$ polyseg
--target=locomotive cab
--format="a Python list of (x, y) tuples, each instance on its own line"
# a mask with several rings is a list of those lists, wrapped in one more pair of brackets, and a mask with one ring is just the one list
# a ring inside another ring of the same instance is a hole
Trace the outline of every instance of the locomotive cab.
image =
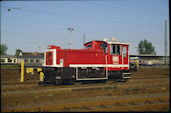
[(112, 38), (111, 40), (104, 39), (103, 41), (92, 41), (85, 44), (84, 45), (85, 47), (89, 49), (96, 50), (96, 52), (101, 51), (105, 56), (107, 60), (105, 61), (106, 65), (105, 70), (107, 70), (109, 71), (108, 74), (109, 75), (108, 78), (118, 78), (127, 79), (131, 78), (131, 76), (129, 64), (129, 50), (128, 52), (129, 47), (129, 43), (125, 43), (117, 42), (116, 39)]
[(107, 61), (109, 65), (110, 63), (110, 70), (129, 70), (129, 53), (128, 51), (129, 47), (129, 43), (125, 43), (117, 42), (116, 39), (113, 39), (109, 40), (105, 39), (102, 41), (92, 41), (85, 44), (83, 45), (88, 49), (95, 50), (97, 54), (99, 52), (100, 52), (104, 54), (106, 57), (107, 55)]

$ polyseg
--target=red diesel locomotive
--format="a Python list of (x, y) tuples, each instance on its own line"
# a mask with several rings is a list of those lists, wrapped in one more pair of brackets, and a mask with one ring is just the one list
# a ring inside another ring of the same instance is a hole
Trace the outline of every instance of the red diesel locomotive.
[(103, 41), (95, 40), (88, 42), (84, 44), (85, 48), (83, 49), (62, 49), (58, 46), (52, 45), (48, 46), (48, 49), (45, 51), (44, 56), (43, 70), (44, 76), (43, 83), (55, 83), (53, 84), (60, 83), (66, 81), (79, 81), (100, 80), (121, 79), (126, 79), (131, 78), (130, 68), (129, 63), (129, 43), (125, 43), (117, 42), (114, 38), (110, 40), (104, 39)]

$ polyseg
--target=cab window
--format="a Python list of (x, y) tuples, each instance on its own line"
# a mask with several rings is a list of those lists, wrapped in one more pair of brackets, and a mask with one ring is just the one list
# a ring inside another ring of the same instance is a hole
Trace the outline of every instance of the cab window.
[(87, 46), (85, 47), (87, 48), (92, 48), (92, 44), (91, 44)]
[(103, 51), (103, 53), (107, 53), (108, 49), (107, 44), (106, 43), (102, 43), (101, 42), (100, 47)]
[(119, 45), (111, 45), (111, 55), (120, 55), (121, 52), (120, 51), (121, 46)]
[(123, 57), (126, 57), (127, 53), (127, 48), (125, 47), (123, 47)]

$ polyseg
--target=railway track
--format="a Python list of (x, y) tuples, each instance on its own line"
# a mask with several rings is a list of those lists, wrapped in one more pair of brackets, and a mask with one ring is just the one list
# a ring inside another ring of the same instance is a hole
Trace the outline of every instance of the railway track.
[(28, 81), (21, 83), (14, 81), (8, 82), (6, 81), (1, 83), (1, 108), (2, 112), (32, 112), (30, 111), (37, 112), (62, 112), (89, 111), (87, 112), (94, 111), (152, 111), (170, 111), (169, 103), (170, 104), (169, 100), (170, 98), (169, 94), (170, 90), (170, 85), (169, 76), (161, 75), (154, 75), (152, 76), (142, 75), (140, 76), (135, 76), (127, 82), (117, 82), (109, 81), (105, 83), (79, 84), (77, 83), (73, 85), (68, 85), (46, 86), (42, 86), (38, 85), (38, 81)]
[[(45, 112), (46, 111), (59, 111), (63, 112), (70, 111), (148, 111), (161, 111), (165, 110), (165, 111), (169, 110), (169, 95), (167, 94), (163, 94), (157, 95), (153, 94), (149, 94), (145, 96), (139, 96), (139, 95), (132, 97), (134, 96), (126, 96), (111, 98), (113, 97), (107, 98), (101, 97), (104, 100), (98, 99), (98, 100), (96, 99), (100, 97), (94, 98), (89, 98), (89, 100), (83, 101), (71, 102), (60, 103), (56, 104), (52, 102), (53, 103), (48, 103), (47, 105), (43, 104), (31, 104), (31, 106), (25, 106), (13, 107), (11, 105), (10, 109), (5, 109), (1, 110), (4, 112), (8, 112), (12, 111), (17, 112), (21, 112), (30, 111), (30, 112), (34, 111), (38, 112), (41, 111)], [(91, 99), (91, 102), (90, 100)]]
[[(80, 99), (79, 98), (79, 97), (74, 96), (79, 94), (77, 93), (81, 93), (78, 95), (84, 96), (84, 92), (85, 94), (90, 93), (92, 93), (88, 95), (91, 97), (100, 96), (113, 96), (124, 95), (122, 96), (127, 95), (144, 95), (144, 91), (147, 94), (151, 94), (156, 93), (158, 94), (167, 93), (169, 89), (168, 87), (161, 87), (160, 89), (156, 87), (141, 87), (143, 88), (138, 88), (124, 89), (126, 88), (122, 89), (117, 89), (113, 90), (109, 89), (101, 90), (96, 90), (95, 94), (92, 90), (78, 91), (78, 90), (71, 92), (67, 91), (69, 92), (64, 91), (62, 92), (52, 92), (48, 93), (46, 92), (42, 92), (38, 94), (34, 93), (30, 93), (24, 92), (22, 92), (26, 94), (14, 94), (14, 93), (11, 95), (6, 95), (6, 97), (3, 94), (2, 96), (6, 98), (4, 99), (1, 100), (7, 103), (11, 103), (15, 102), (16, 98), (18, 98), (17, 101), (24, 102), (26, 100), (32, 100), (36, 99), (35, 100), (43, 98), (48, 100), (49, 97), (53, 97), (54, 96), (61, 97), (56, 99), (58, 100), (62, 100), (60, 98), (61, 98), (65, 99), (63, 98), (69, 96), (72, 98)], [(67, 94), (64, 96), (62, 96), (62, 94)], [(72, 95), (69, 94), (73, 93), (72, 94)]]
[(98, 84), (98, 87), (97, 84), (79, 85), (71, 85), (70, 87), (66, 86), (40, 86), (34, 85), (30, 84), (32, 85), (27, 85), (21, 86), (19, 85), (15, 87), (16, 86), (12, 86), (8, 87), (10, 86), (5, 87), (7, 86), (2, 86), (1, 91), (3, 92), (0, 94), (4, 95), (13, 94), (23, 93), (23, 91), (28, 93), (34, 93), (39, 92), (39, 93), (43, 92), (60, 91), (70, 91), (79, 90), (77, 91), (86, 90), (92, 90), (101, 89), (99, 90), (104, 89), (112, 89), (127, 88), (131, 88), (135, 87), (134, 88), (146, 87), (163, 86), (169, 86), (169, 81), (163, 80), (161, 83), (161, 79), (160, 81), (159, 79), (160, 83), (157, 81), (152, 83), (150, 82), (145, 83), (141, 82), (137, 83), (118, 84), (115, 83), (111, 84)]
[[(4, 89), (9, 88), (9, 89), (12, 88), (17, 88), (17, 90), (20, 86), (20, 88), (23, 87), (28, 88), (26, 87), (35, 86), (39, 86), (38, 83), (39, 81), (37, 80), (35, 81), (31, 81), (22, 83), (15, 81), (2, 82), (2, 88), (6, 88)], [(157, 82), (155, 83), (160, 82), (169, 81), (169, 78), (157, 78), (153, 79), (130, 79), (130, 80), (126, 82), (126, 84), (139, 83), (149, 83), (154, 82), (152, 83)], [(124, 84), (124, 82), (121, 83), (112, 81), (107, 81), (107, 83), (97, 83), (101, 85), (103, 84), (105, 85), (108, 84)], [(71, 86), (72, 87), (76, 86), (76, 87), (79, 86), (81, 86), (81, 84), (80, 82), (78, 86), (78, 83), (77, 86), (75, 85), (77, 84), (71, 85), (72, 84), (65, 86), (67, 85), (57, 85), (57, 87), (65, 87), (63, 86), (69, 87)], [(86, 86), (88, 84), (82, 84), (82, 86)], [(94, 84), (90, 84), (93, 85), (97, 85), (96, 83), (92, 83)], [(46, 87), (48, 87), (47, 85)]]
[[(89, 97), (100, 97), (100, 98), (96, 100), (96, 101), (103, 97), (103, 101), (106, 95), (106, 98), (110, 97), (108, 96), (118, 98), (118, 95), (127, 95), (132, 96), (134, 95), (143, 96), (145, 92), (146, 95), (154, 94), (161, 95), (164, 93), (169, 94), (169, 82), (159, 82), (161, 83), (155, 82), (157, 83), (142, 83), (136, 84), (138, 83), (130, 84), (109, 85), (103, 86), (104, 85), (96, 86), (91, 86), (77, 87), (63, 88), (55, 89), (57, 88), (49, 89), (37, 90), (21, 91), (14, 91), (2, 92), (2, 103), (6, 103), (6, 105), (1, 107), (4, 108), (14, 108), (18, 106), (17, 104), (20, 103), (19, 105), (21, 108), (21, 103), (25, 103), (27, 100), (27, 104), (33, 105), (33, 102), (38, 104), (42, 103), (46, 103), (55, 104), (57, 103), (52, 101), (55, 100), (56, 100), (60, 103), (61, 102), (63, 103), (65, 99), (68, 99), (68, 97), (72, 98), (70, 102), (72, 103), (72, 102), (75, 97), (75, 100), (79, 100), (80, 97), (76, 96), (79, 95), (84, 98), (86, 97), (86, 101), (92, 98)], [(43, 97), (44, 101), (40, 102), (42, 101), (40, 101)], [(86, 94), (88, 95), (85, 96), (85, 93)], [(48, 102), (45, 101), (46, 99)], [(109, 109), (104, 108), (107, 110)], [(92, 84), (87, 84), (90, 85)], [(56, 97), (58, 98), (53, 98)], [(17, 97), (17, 101), (16, 99)]]

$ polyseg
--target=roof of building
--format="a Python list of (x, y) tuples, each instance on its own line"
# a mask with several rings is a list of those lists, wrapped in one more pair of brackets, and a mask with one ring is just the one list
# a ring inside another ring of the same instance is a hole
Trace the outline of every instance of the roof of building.
[(130, 45), (129, 43), (121, 42), (119, 42), (115, 39), (107, 40), (109, 39), (105, 39), (101, 40), (93, 40), (88, 42), (83, 45), (85, 45), (92, 42), (93, 41), (101, 42), (105, 42), (109, 44), (117, 44)]
[[(147, 54), (139, 54), (137, 55), (128, 55), (131, 57), (165, 57), (165, 56), (159, 55)], [(166, 56), (168, 57), (169, 57), (171, 56)]]
[(24, 55), (34, 55), (35, 56), (40, 55), (44, 55), (44, 53), (32, 52), (22, 52), (21, 56)]
[(21, 52), (18, 57), (19, 58), (44, 58), (44, 53), (30, 52)]
[(12, 55), (0, 55), (1, 58), (18, 58), (16, 56)]
[(44, 58), (44, 56), (42, 55), (21, 55), (23, 56), (18, 56), (18, 58)]

